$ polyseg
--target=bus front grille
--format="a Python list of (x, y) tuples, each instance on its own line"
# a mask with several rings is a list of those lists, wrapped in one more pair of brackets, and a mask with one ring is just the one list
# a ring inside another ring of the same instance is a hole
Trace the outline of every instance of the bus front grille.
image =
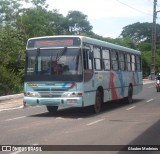
[(61, 97), (62, 96), (62, 92), (39, 92), (40, 96), (46, 98), (48, 97), (52, 98)]

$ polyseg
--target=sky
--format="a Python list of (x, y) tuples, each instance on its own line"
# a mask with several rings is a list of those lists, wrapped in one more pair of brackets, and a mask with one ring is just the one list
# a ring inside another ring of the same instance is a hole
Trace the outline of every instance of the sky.
[[(152, 23), (153, 21), (153, 4), (154, 0), (78, 0), (47, 0), (47, 4), (49, 5), (49, 9), (57, 9), (59, 13), (64, 15), (65, 16), (67, 15), (69, 11), (79, 11), (88, 16), (87, 20), (88, 20), (93, 27), (93, 29), (92, 29), (94, 33), (99, 35), (105, 37), (117, 38), (121, 33), (124, 27), (131, 24), (138, 22), (142, 23), (144, 22), (148, 22)], [(156, 11), (160, 11), (160, 0), (157, 0), (157, 4)], [(157, 23), (160, 24), (160, 13), (158, 14), (157, 15)]]

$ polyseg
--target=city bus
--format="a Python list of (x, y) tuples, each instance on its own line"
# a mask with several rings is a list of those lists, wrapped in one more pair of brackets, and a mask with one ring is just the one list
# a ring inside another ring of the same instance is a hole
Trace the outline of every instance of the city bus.
[(142, 67), (141, 52), (136, 50), (117, 45), (103, 41), (84, 36), (72, 35), (63, 35), (61, 36), (50, 36), (30, 38), (27, 42), (26, 51), (25, 80), (24, 78), (24, 106), (38, 106), (45, 105), (49, 112), (54, 113), (58, 110), (58, 107), (85, 107), (90, 106), (91, 110), (97, 113), (101, 111), (103, 103), (109, 102), (109, 101), (121, 99), (131, 103), (133, 99), (132, 96), (141, 92), (143, 86), (142, 75)]

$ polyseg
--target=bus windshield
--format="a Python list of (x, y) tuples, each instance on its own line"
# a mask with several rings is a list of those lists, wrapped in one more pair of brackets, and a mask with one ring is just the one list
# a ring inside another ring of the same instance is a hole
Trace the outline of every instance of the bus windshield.
[(27, 59), (26, 66), (26, 76), (33, 76), (37, 75), (42, 76), (55, 76), (62, 75), (60, 76), (67, 75), (78, 75), (82, 74), (82, 61), (81, 57), (80, 50), (79, 48), (52, 48), (54, 49), (48, 48), (50, 49), (39, 49), (27, 50), (26, 53), (26, 61)]

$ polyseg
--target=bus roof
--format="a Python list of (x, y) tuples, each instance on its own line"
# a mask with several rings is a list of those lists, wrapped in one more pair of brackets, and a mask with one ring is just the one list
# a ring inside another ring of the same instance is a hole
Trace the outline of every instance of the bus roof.
[(137, 54), (141, 54), (141, 52), (137, 50), (136, 50), (126, 47), (118, 45), (104, 41), (103, 41), (96, 39), (85, 36), (77, 35), (57, 35), (53, 36), (50, 36), (36, 37), (28, 39), (28, 41), (31, 40), (38, 39), (49, 38), (68, 37), (79, 37), (82, 41), (83, 42), (89, 43), (90, 44), (94, 44), (100, 46), (102, 46), (108, 48), (119, 50), (123, 51)]
[(128, 52), (139, 54), (141, 54), (141, 52), (137, 50), (132, 49), (127, 47), (122, 46), (107, 42), (99, 40), (92, 38), (86, 37), (82, 37), (83, 41), (91, 44), (97, 44), (97, 45), (109, 48), (123, 51)]

